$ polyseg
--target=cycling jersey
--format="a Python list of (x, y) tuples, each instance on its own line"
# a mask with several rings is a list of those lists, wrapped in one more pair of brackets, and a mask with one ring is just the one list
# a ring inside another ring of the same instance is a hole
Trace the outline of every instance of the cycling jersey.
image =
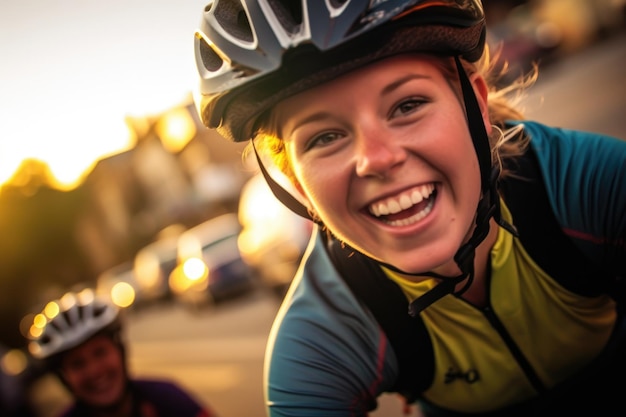
[[(130, 388), (133, 393), (133, 417), (212, 417), (213, 415), (208, 409), (204, 408), (178, 386), (168, 381), (148, 380), (134, 380), (130, 382)], [(88, 417), (96, 415), (88, 407), (80, 403), (71, 405), (68, 410), (61, 414), (61, 417)]]
[[(531, 146), (517, 164), (533, 165), (538, 171), (537, 181), (516, 178), (520, 186), (533, 188), (526, 194), (502, 187), (502, 217), (519, 228), (519, 239), (501, 228), (490, 255), (487, 307), (478, 308), (456, 295), (446, 295), (419, 314), (425, 330), (423, 347), (417, 350), (425, 375), (415, 375), (429, 382), (417, 395), (430, 415), (483, 415), (503, 409), (508, 417), (551, 390), (558, 393), (575, 405), (582, 398), (566, 396), (568, 392), (589, 393), (588, 387), (568, 391), (570, 381), (585, 379), (598, 388), (604, 379), (587, 371), (607, 355), (608, 348), (619, 341), (619, 308), (615, 277), (626, 277), (626, 141), (600, 135), (551, 127), (524, 120), (523, 125)], [(376, 407), (377, 396), (393, 391), (400, 371), (397, 356), (372, 312), (356, 297), (339, 274), (327, 250), (325, 231), (314, 232), (302, 264), (272, 326), (266, 354), (265, 393), (269, 416), (364, 416)], [(419, 296), (437, 284), (432, 278), (415, 284), (385, 269), (386, 277), (398, 283), (409, 300)], [(550, 239), (541, 238), (553, 224), (573, 247), (566, 253)], [(532, 200), (538, 182), (550, 214), (540, 213)], [(626, 350), (622, 349), (622, 369), (626, 370)], [(619, 380), (608, 387), (626, 388)], [(594, 396), (609, 391), (599, 387)]]

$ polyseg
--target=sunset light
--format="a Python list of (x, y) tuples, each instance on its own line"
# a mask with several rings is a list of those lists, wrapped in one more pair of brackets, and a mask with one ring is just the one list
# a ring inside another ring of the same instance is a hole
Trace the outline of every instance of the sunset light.
[(143, 117), (155, 115), (182, 104), (187, 100), (196, 83), (193, 53), (193, 35), (206, 0), (196, 0), (184, 2), (158, 2), (139, 0), (131, 3), (116, 1), (106, 3), (76, 0), (47, 4), (44, 12), (31, 1), (3, 1), (0, 34), (5, 41), (0, 46), (3, 62), (0, 68), (0, 186), (10, 179), (26, 158), (41, 161), (48, 166), (59, 188), (72, 188), (87, 174), (99, 159), (128, 149), (134, 145), (133, 135), (125, 121), (126, 117)]

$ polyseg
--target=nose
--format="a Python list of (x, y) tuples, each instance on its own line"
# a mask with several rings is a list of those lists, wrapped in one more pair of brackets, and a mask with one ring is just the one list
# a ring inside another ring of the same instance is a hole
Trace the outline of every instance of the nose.
[(400, 141), (395, 138), (392, 132), (382, 129), (370, 129), (366, 130), (362, 129), (358, 136), (356, 151), (356, 172), (358, 176), (363, 177), (371, 176), (381, 178), (386, 178), (392, 170), (406, 160), (407, 155), (406, 151), (401, 145)]

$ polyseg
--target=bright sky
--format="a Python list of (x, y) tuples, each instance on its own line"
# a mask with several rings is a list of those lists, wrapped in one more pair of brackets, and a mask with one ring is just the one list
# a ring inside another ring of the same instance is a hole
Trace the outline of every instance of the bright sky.
[(24, 158), (35, 158), (47, 162), (57, 178), (67, 182), (77, 178), (100, 157), (127, 148), (130, 137), (124, 119), (126, 115), (139, 117), (161, 112), (182, 103), (196, 85), (193, 51), (193, 35), (207, 0), (1, 0), (0, 12), (0, 184), (9, 179)]

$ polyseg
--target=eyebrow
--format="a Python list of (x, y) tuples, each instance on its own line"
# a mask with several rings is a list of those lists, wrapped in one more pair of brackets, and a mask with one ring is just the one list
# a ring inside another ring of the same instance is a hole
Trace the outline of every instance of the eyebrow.
[(299, 120), (295, 123), (293, 124), (293, 128), (289, 130), (293, 133), (296, 130), (302, 126), (312, 122), (314, 122), (318, 120), (323, 120), (323, 119), (332, 115), (332, 112), (326, 111), (322, 111), (320, 112), (314, 113), (301, 120)]
[(387, 94), (398, 88), (406, 83), (411, 81), (415, 79), (430, 79), (431, 77), (426, 75), (420, 74), (409, 74), (399, 79), (384, 87), (382, 91), (383, 94)]

